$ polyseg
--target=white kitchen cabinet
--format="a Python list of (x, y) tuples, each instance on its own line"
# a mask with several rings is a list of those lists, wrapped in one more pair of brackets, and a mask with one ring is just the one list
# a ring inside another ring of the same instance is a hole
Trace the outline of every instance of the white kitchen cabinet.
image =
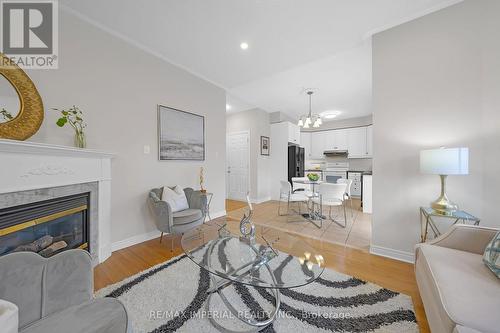
[(293, 143), (299, 145), (300, 143), (300, 127), (295, 124), (291, 123), (292, 122), (287, 122), (288, 130), (288, 142)]
[(360, 172), (350, 172), (352, 171), (348, 172), (348, 179), (352, 179), (351, 192), (351, 196), (354, 197), (361, 197), (361, 189), (362, 177), (362, 173)]
[(353, 128), (348, 129), (348, 158), (365, 158), (367, 154), (366, 155), (367, 149), (367, 131), (366, 127), (359, 127)]
[(325, 150), (346, 150), (348, 147), (348, 140), (347, 136), (348, 132), (347, 129), (341, 129), (337, 130), (332, 130), (324, 131), (325, 138), (324, 149)]
[(370, 175), (364, 175), (363, 178), (363, 213), (367, 213), (371, 214), (372, 212), (372, 176)]
[(366, 128), (366, 143), (367, 141), (366, 147), (367, 145), (366, 152), (366, 157), (367, 157), (371, 158), (373, 155), (373, 125), (371, 125)]
[(300, 146), (304, 148), (305, 152), (305, 155), (306, 159), (311, 159), (312, 154), (311, 149), (311, 132), (301, 132), (300, 135)]
[(318, 132), (312, 132), (311, 135), (311, 159), (321, 159), (325, 158), (323, 153), (325, 150), (327, 140), (328, 132), (326, 131), (322, 131)]

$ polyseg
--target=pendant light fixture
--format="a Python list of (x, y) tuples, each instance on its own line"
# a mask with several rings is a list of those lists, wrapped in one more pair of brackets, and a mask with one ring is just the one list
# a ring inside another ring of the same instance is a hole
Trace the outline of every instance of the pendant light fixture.
[(312, 90), (308, 90), (307, 93), (309, 97), (309, 110), (308, 114), (304, 115), (303, 115), (299, 118), (298, 125), (300, 127), (306, 128), (306, 129), (311, 127), (316, 128), (320, 127), (321, 123), (322, 125), (322, 120), (319, 114), (312, 114), (312, 94), (314, 93)]

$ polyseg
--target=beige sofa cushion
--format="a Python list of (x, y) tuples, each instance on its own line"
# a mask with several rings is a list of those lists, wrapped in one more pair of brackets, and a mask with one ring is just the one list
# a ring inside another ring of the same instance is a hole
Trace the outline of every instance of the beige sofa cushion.
[[(418, 248), (417, 258), (417, 265), (420, 265), (420, 274), (428, 275), (426, 280), (431, 283), (432, 287), (428, 289), (432, 296), (440, 306), (439, 313), (443, 321), (449, 324), (453, 323), (478, 330), (482, 332), (496, 332), (500, 326), (500, 316), (491, 314), (500, 309), (500, 280), (483, 264), (481, 255), (422, 243)], [(454, 327), (449, 327), (451, 331)]]
[(484, 332), (496, 332), (500, 326), (500, 316), (491, 316), (493, 309), (500, 309), (500, 280), (483, 264), (481, 255), (432, 245), (420, 244), (418, 253), (420, 264), (427, 267), (421, 267), (428, 274), (432, 284), (431, 292), (435, 293), (434, 297), (440, 300), (441, 308), (440, 315), (449, 317), (442, 320), (449, 321)]

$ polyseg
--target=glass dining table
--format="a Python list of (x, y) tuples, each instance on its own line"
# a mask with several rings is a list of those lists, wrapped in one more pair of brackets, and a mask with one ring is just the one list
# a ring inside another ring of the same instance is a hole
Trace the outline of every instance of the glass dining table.
[(321, 201), (321, 197), (318, 191), (317, 192), (317, 187), (325, 182), (319, 180), (317, 181), (313, 181), (306, 179), (298, 179), (293, 181), (299, 184), (310, 185), (312, 191), (308, 194), (306, 194), (308, 198), (308, 213), (301, 214), (304, 218), (318, 228), (321, 228), (323, 221), (326, 217), (322, 214), (320, 201)]

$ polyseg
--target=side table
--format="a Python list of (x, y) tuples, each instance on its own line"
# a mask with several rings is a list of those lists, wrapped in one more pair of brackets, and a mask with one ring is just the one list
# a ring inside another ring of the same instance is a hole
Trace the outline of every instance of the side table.
[(447, 218), (454, 219), (453, 225), (461, 221), (464, 223), (471, 223), (471, 222), (475, 225), (479, 225), (480, 219), (464, 211), (459, 210), (451, 213), (450, 215), (443, 215), (436, 212), (430, 207), (420, 207), (421, 229), (421, 242), (426, 242), (429, 228), (433, 231), (434, 237), (441, 235), (440, 231), (437, 227), (434, 217)]
[(213, 197), (213, 193), (209, 192), (201, 192), (201, 194), (205, 196), (207, 200), (206, 199), (206, 204), (202, 211), (204, 215), (204, 216), (208, 216), (210, 222), (211, 218), (210, 213), (210, 205)]

